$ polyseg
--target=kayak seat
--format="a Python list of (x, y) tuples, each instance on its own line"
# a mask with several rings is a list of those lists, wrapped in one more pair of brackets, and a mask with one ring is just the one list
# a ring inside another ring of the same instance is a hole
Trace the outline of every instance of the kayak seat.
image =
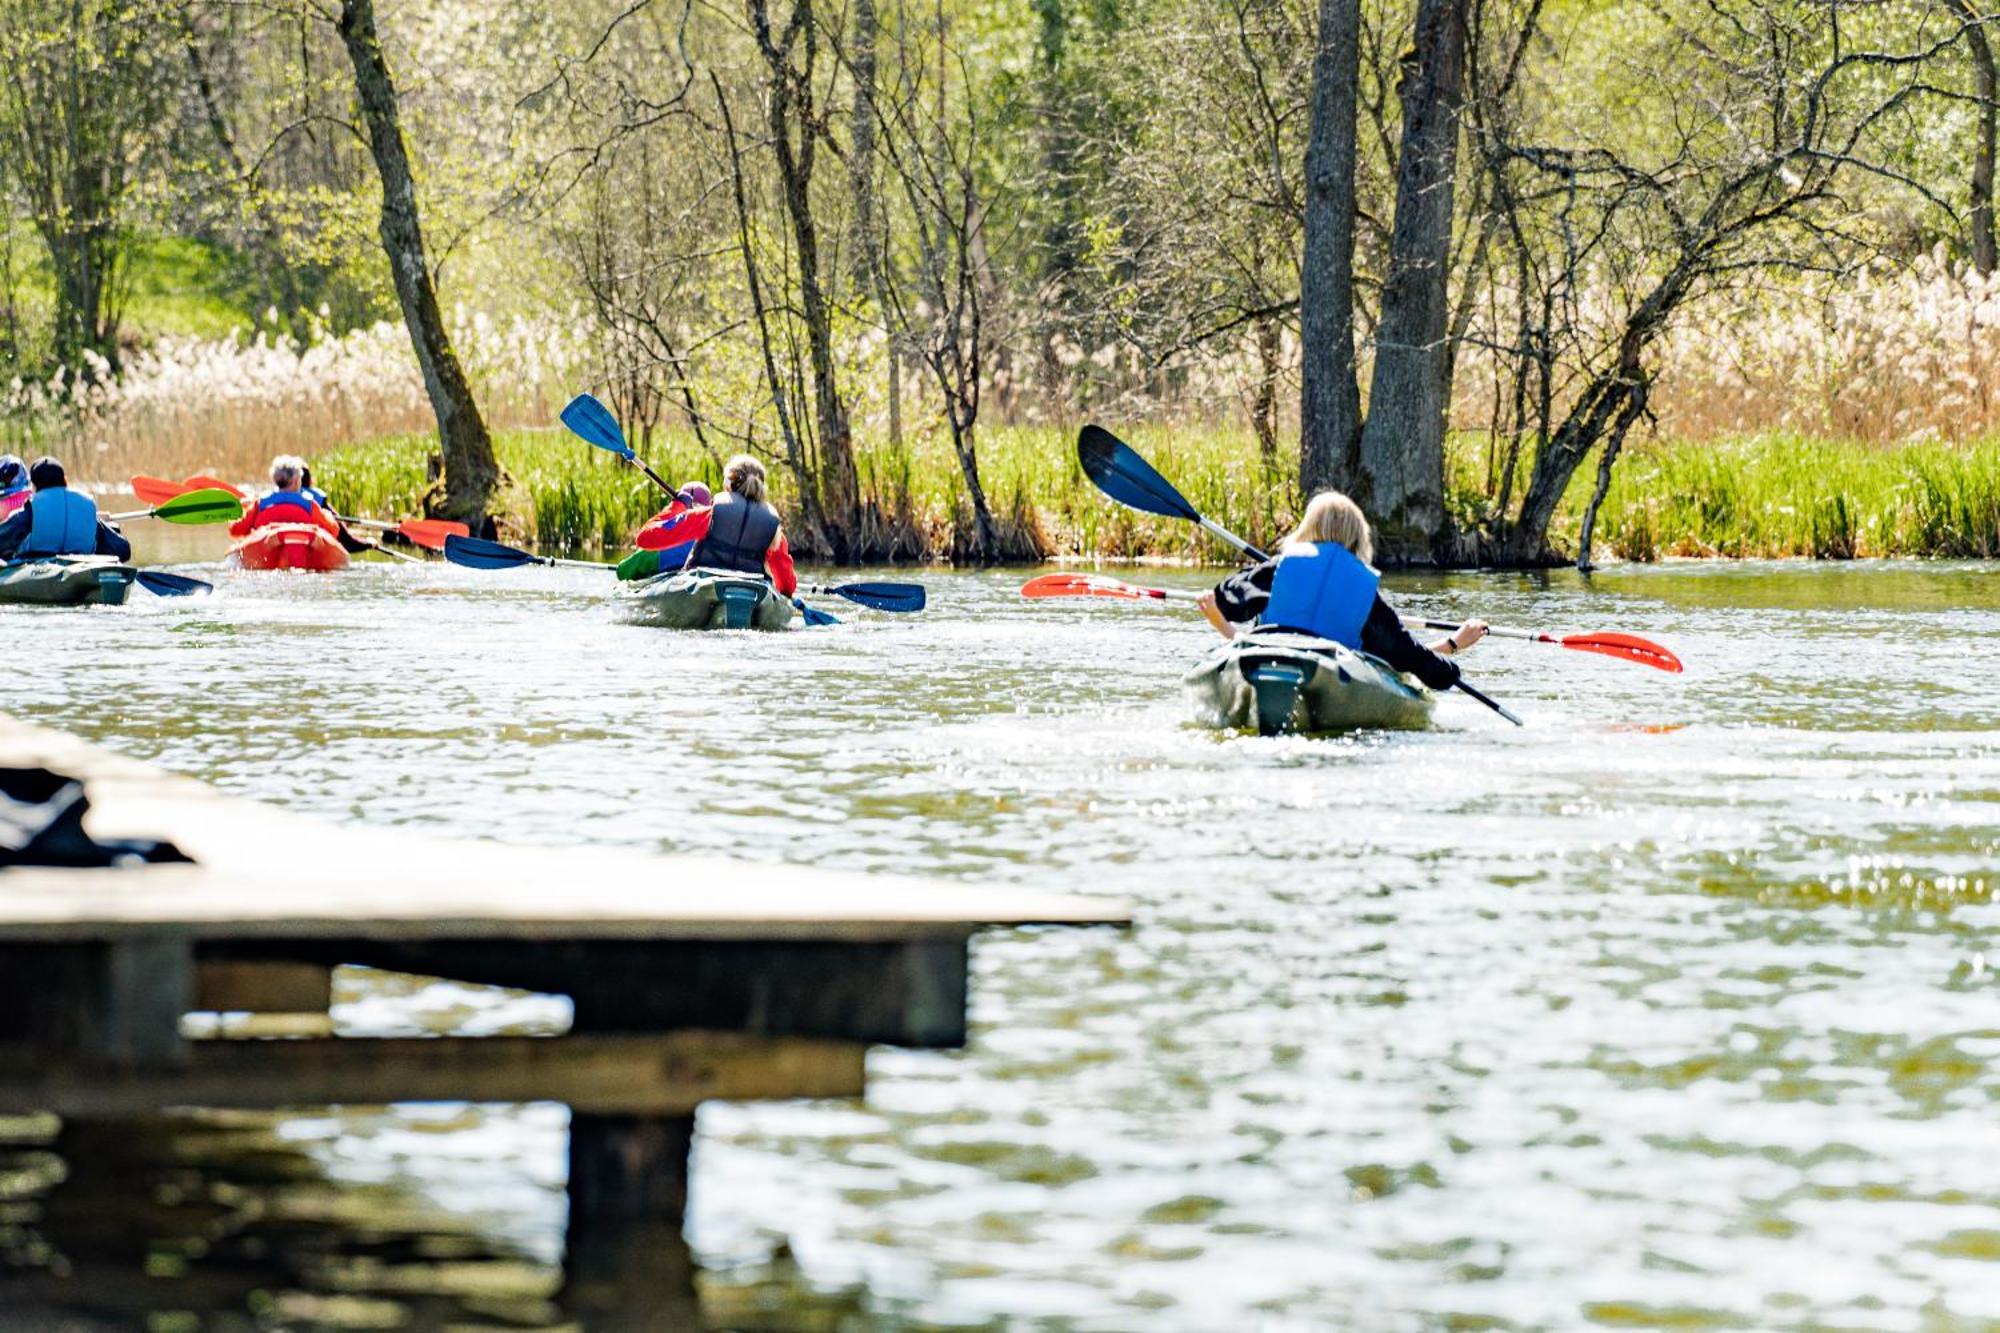
[(757, 607), (765, 597), (765, 590), (758, 586), (741, 583), (724, 583), (717, 588), (724, 615), (724, 629), (749, 629)]
[(1293, 730), (1293, 718), (1300, 692), (1308, 680), (1311, 668), (1292, 662), (1267, 662), (1246, 666), (1243, 673), (1255, 693), (1258, 733), (1263, 736), (1279, 735)]

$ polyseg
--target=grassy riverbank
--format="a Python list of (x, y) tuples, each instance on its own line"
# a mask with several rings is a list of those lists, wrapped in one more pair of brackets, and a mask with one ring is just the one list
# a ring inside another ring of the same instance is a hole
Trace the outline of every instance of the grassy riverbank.
[[(1597, 525), (1597, 554), (1637, 560), (1676, 556), (1855, 558), (1881, 556), (1952, 558), (2000, 556), (2000, 441), (1879, 447), (1767, 434), (1738, 441), (1644, 443), (1621, 460)], [(1187, 524), (1136, 514), (1105, 501), (1077, 468), (1070, 431), (1026, 428), (993, 431), (981, 437), (982, 474), (993, 511), (1035, 532), (1048, 554), (1180, 560), (1215, 559), (1221, 552)], [(618, 549), (661, 499), (641, 475), (559, 430), (502, 432), (498, 443), (502, 462), (534, 500), (536, 541), (550, 552)], [(1297, 512), (1287, 483), (1270, 481), (1249, 431), (1134, 427), (1125, 435), (1206, 513), (1252, 541), (1269, 543), (1286, 530)], [(969, 519), (949, 450), (921, 445), (907, 451), (873, 450), (861, 458), (864, 489), (909, 529), (912, 546), (934, 556), (949, 553)], [(316, 459), (317, 477), (356, 512), (410, 513), (422, 491), (431, 436), (406, 434), (337, 449)], [(650, 461), (669, 481), (719, 481), (719, 461), (678, 434), (655, 447)], [(1454, 511), (1477, 514), (1484, 501), (1475, 469), (1483, 464), (1484, 442), (1463, 438), (1454, 463)], [(1582, 470), (1557, 528), (1571, 549), (1595, 468)], [(778, 503), (789, 503), (790, 477), (773, 469)]]

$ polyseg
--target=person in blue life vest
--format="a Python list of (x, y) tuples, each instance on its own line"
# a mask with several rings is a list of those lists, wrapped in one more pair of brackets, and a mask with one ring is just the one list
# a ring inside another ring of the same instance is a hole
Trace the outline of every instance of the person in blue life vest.
[(1253, 624), (1303, 632), (1372, 655), (1396, 671), (1413, 675), (1435, 691), (1453, 687), (1461, 674), (1452, 656), (1473, 646), (1488, 633), (1484, 621), (1467, 620), (1456, 633), (1427, 648), (1416, 641), (1378, 590), (1379, 575), (1372, 567), (1372, 532), (1359, 507), (1346, 495), (1329, 489), (1313, 496), (1296, 530), (1284, 541), (1277, 556), (1226, 578), (1199, 601), (1204, 615), (1225, 638), (1233, 638)]
[(305, 469), (304, 461), (294, 456), (279, 456), (273, 460), (270, 476), (275, 489), (246, 510), (242, 518), (228, 528), (230, 536), (241, 539), (262, 527), (278, 525), (308, 525), (317, 527), (338, 539), (340, 527), (329, 512), (302, 491)]
[(65, 470), (56, 459), (44, 456), (27, 470), (33, 491), (26, 503), (0, 524), (0, 559), (31, 559), (63, 555), (108, 555), (125, 562), (131, 558), (131, 546), (118, 529), (101, 518), (93, 500), (68, 488)]
[(23, 507), (31, 496), (31, 485), (26, 464), (17, 455), (0, 455), (0, 521), (10, 517)]

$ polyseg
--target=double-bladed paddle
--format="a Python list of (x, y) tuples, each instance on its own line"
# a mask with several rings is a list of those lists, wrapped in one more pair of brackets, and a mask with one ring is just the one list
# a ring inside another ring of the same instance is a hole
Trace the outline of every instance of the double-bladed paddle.
[(894, 613), (912, 613), (922, 611), (927, 603), (926, 591), (923, 585), (892, 582), (856, 582), (839, 585), (810, 585), (803, 590), (817, 594), (836, 596), (875, 610)]
[(496, 542), (455, 534), (447, 536), (443, 543), (443, 553), (449, 562), (473, 569), (494, 570), (512, 569), (533, 565), (606, 571), (614, 571), (616, 566), (596, 562), (541, 556)]
[[(1604, 655), (1676, 674), (1684, 669), (1678, 657), (1665, 647), (1647, 639), (1620, 632), (1606, 631), (1554, 634), (1493, 626), (1487, 628), (1492, 636), (1545, 644)], [(1140, 600), (1196, 601), (1203, 595), (1196, 591), (1139, 586), (1101, 575), (1051, 574), (1032, 579), (1020, 589), (1024, 598), (1095, 597)], [(1463, 627), (1461, 623), (1405, 617), (1406, 625), (1455, 633)]]
[[(469, 537), (451, 536), (445, 542), (444, 553), (447, 561), (470, 568), (489, 570), (509, 569), (532, 565), (617, 572), (619, 566), (601, 563), (541, 556), (498, 543)], [(809, 625), (822, 626), (840, 623), (836, 617), (806, 605), (796, 597), (791, 600)]]
[(125, 521), (147, 518), (157, 518), (172, 523), (187, 525), (201, 525), (236, 521), (242, 517), (243, 507), (241, 499), (222, 489), (210, 488), (176, 494), (143, 510), (125, 512), (106, 516), (108, 521)]
[(212, 592), (214, 586), (198, 579), (151, 570), (140, 569), (135, 571), (137, 582), (155, 595), (166, 597), (181, 596)]
[[(1101, 426), (1086, 424), (1080, 432), (1077, 448), (1080, 465), (1100, 490), (1115, 501), (1140, 511), (1192, 522), (1260, 561), (1270, 558), (1266, 553), (1205, 517), (1133, 449)], [(1520, 718), (1460, 677), (1456, 687), (1516, 725), (1525, 725)]]
[(425, 519), (396, 522), (334, 515), (339, 522), (371, 530), (400, 535), (413, 544), (434, 551), (442, 551), (449, 537), (470, 537), (470, 530), (467, 525), (454, 521)]

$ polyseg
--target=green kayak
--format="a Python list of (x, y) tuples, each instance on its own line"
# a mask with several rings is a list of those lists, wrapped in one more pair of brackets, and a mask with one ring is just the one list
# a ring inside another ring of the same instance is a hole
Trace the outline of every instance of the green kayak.
[(764, 579), (749, 575), (706, 569), (674, 571), (622, 587), (617, 594), (623, 616), (629, 623), (676, 629), (751, 629), (773, 631), (789, 628), (794, 616), (794, 606)]
[(124, 604), (137, 574), (133, 567), (108, 556), (53, 556), (0, 564), (0, 604), (67, 606)]
[(1429, 725), (1436, 699), (1428, 689), (1393, 670), (1376, 658), (1315, 637), (1285, 631), (1254, 630), (1213, 650), (1184, 679), (1197, 722), (1213, 728), (1254, 730), (1263, 735), (1336, 732), (1363, 729), (1417, 729)]

